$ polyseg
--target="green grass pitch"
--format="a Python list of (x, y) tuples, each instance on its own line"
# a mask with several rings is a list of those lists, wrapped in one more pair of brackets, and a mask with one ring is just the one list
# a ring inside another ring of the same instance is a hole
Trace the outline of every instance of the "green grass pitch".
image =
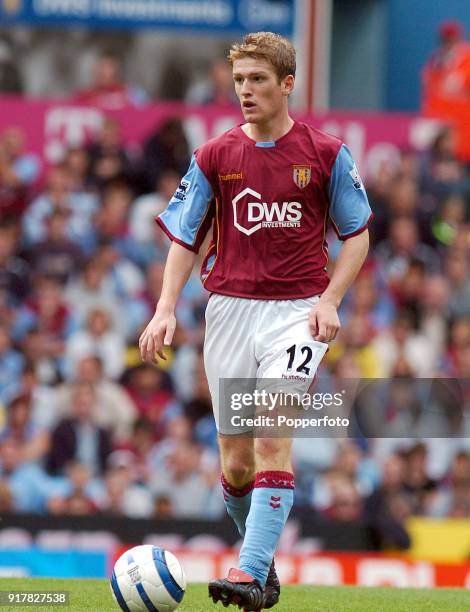
[[(470, 590), (456, 589), (407, 589), (385, 588), (332, 587), (287, 586), (282, 589), (281, 602), (273, 609), (280, 612), (463, 612), (470, 609)], [(35, 608), (45, 612), (55, 612), (72, 610), (92, 612), (119, 610), (113, 601), (107, 581), (103, 580), (14, 579), (2, 578), (0, 584), (0, 591), (41, 591), (64, 590), (70, 592), (70, 605), (57, 607), (41, 606), (0, 606), (0, 612), (17, 612), (21, 610), (32, 612)], [(224, 606), (212, 604), (207, 595), (207, 586), (202, 584), (189, 585), (179, 611), (184, 612), (208, 612), (225, 610)], [(237, 611), (238, 608), (231, 606), (227, 610)]]

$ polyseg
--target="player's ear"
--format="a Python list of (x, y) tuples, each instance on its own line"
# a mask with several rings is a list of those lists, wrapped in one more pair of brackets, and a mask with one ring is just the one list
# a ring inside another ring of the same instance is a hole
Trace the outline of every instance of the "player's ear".
[(292, 75), (288, 75), (281, 81), (282, 93), (287, 96), (291, 94), (294, 88), (295, 81), (295, 77)]

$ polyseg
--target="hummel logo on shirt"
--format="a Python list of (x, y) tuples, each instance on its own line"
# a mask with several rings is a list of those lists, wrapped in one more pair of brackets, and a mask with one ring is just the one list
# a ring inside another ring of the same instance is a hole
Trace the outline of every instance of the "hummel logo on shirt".
[(225, 174), (219, 174), (219, 179), (222, 181), (243, 180), (243, 173), (241, 172), (233, 172), (235, 173)]

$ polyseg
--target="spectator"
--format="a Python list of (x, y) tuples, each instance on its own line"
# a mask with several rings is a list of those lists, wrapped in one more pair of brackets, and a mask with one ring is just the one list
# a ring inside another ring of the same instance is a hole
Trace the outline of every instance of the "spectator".
[(11, 492), (6, 482), (0, 479), (0, 512), (5, 513), (9, 513), (14, 511), (14, 504)]
[(447, 254), (445, 262), (445, 269), (446, 277), (449, 283), (449, 314), (456, 317), (470, 315), (470, 280), (468, 258), (468, 252), (463, 252), (457, 249), (451, 249)]
[(447, 333), (447, 324), (446, 319), (449, 313), (449, 285), (446, 278), (442, 275), (433, 275), (425, 278), (423, 283), (421, 301), (420, 328), (425, 336), (431, 341), (435, 350), (439, 366), (442, 366), (442, 357), (445, 353), (445, 349)]
[(154, 517), (157, 519), (166, 519), (171, 518), (174, 514), (174, 509), (171, 500), (168, 496), (164, 495), (160, 495), (155, 498)]
[(439, 271), (439, 260), (432, 248), (420, 241), (417, 223), (414, 219), (407, 217), (393, 218), (390, 224), (388, 239), (377, 245), (376, 253), (377, 265), (385, 274), (386, 281), (393, 287), (399, 285), (404, 275), (407, 271), (411, 261), (418, 261), (422, 263), (427, 273), (433, 273)]
[(373, 269), (368, 269), (360, 273), (353, 286), (343, 314), (343, 325), (348, 323), (348, 318), (353, 315), (360, 315), (366, 319), (366, 323), (372, 333), (390, 324), (393, 318), (395, 308), (387, 286), (379, 288)]
[(35, 153), (26, 153), (25, 146), (26, 137), (24, 131), (19, 127), (13, 126), (8, 128), (0, 135), (0, 145), (17, 179), (26, 187), (33, 185), (39, 180), (42, 169), (42, 164), (40, 158)]
[[(192, 444), (182, 443), (176, 446), (167, 459), (164, 471), (153, 473), (151, 483), (151, 488), (154, 495), (158, 498), (162, 496), (169, 498), (175, 518), (207, 518), (208, 505), (211, 497), (212, 488), (219, 485), (207, 481), (202, 470), (200, 449)], [(190, 498), (192, 503), (187, 503)]]
[(132, 481), (132, 471), (127, 460), (122, 460), (124, 456), (120, 455), (115, 462), (111, 464), (105, 475), (105, 490), (99, 502), (101, 511), (111, 515), (124, 516), (131, 518), (147, 518), (152, 516), (154, 504), (152, 496), (148, 488)]
[(384, 372), (379, 353), (371, 341), (374, 335), (374, 330), (367, 320), (366, 315), (357, 313), (350, 315), (348, 322), (341, 332), (337, 342), (329, 355), (328, 360), (334, 369), (337, 361), (347, 353), (354, 362), (357, 369), (357, 378), (376, 378), (382, 376)]
[[(119, 301), (120, 307), (120, 318), (118, 324), (118, 330), (130, 340), (134, 340), (141, 326), (147, 321), (153, 310), (141, 296), (145, 285), (144, 276), (140, 269), (130, 260), (120, 256), (115, 244), (107, 240), (103, 240), (100, 245), (95, 255), (95, 260), (106, 276), (104, 281)], [(127, 326), (122, 330), (123, 322)], [(114, 308), (110, 315), (114, 314)]]
[(428, 338), (416, 330), (414, 317), (408, 310), (402, 310), (397, 313), (395, 320), (390, 328), (379, 333), (371, 343), (377, 355), (385, 377), (390, 377), (396, 368), (402, 356), (409, 365), (414, 376), (424, 377), (433, 375), (437, 366), (437, 356), (436, 349)]
[(362, 505), (362, 501), (358, 491), (354, 484), (347, 478), (341, 475), (337, 475), (331, 482), (331, 504), (324, 510), (323, 515), (330, 520), (338, 522), (356, 522), (361, 519), (363, 510)]
[(154, 309), (155, 301), (160, 294), (162, 286), (164, 270), (165, 266), (163, 262), (153, 262), (148, 265), (146, 272), (146, 281), (145, 286), (140, 296), (146, 304), (150, 313)]
[(0, 42), (0, 92), (7, 94), (23, 94), (23, 87), (21, 75), (18, 66), (18, 64), (14, 56), (15, 54), (11, 44), (3, 38)]
[(26, 209), (28, 201), (28, 191), (26, 186), (19, 178), (6, 144), (0, 139), (0, 221), (10, 218), (19, 219)]
[(30, 398), (31, 406), (31, 416), (32, 420), (40, 430), (50, 431), (56, 423), (59, 417), (57, 401), (57, 391), (56, 387), (42, 383), (37, 373), (35, 364), (27, 361), (22, 372), (20, 383), (20, 394)]
[(34, 364), (37, 369), (39, 378), (44, 383), (53, 384), (60, 379), (63, 359), (64, 344), (69, 335), (75, 330), (76, 322), (62, 298), (61, 286), (55, 279), (47, 277), (38, 277), (35, 283), (35, 289), (30, 298), (16, 313), (12, 326), (12, 336), (18, 343), (25, 355), (26, 359)]
[(73, 192), (72, 178), (65, 165), (59, 165), (50, 169), (46, 177), (46, 190), (33, 200), (23, 218), (23, 230), (26, 243), (30, 245), (37, 243), (44, 239), (46, 235), (46, 219), (55, 208), (64, 209), (71, 212), (67, 226), (68, 237), (75, 242), (88, 254), (93, 247), (94, 243), (94, 229), (92, 223), (92, 216), (98, 205), (97, 197), (93, 194), (85, 191)]
[(352, 482), (354, 483), (357, 490), (360, 494), (363, 497), (371, 493), (378, 483), (379, 477), (376, 466), (371, 460), (364, 456), (363, 452), (357, 444), (351, 441), (340, 443), (333, 465), (333, 469), (335, 468), (348, 478)]
[[(337, 452), (337, 441), (332, 438), (319, 438), (315, 439), (315, 453), (311, 453), (311, 439), (301, 437), (294, 440), (293, 445), (293, 459), (296, 477), (296, 506), (308, 508), (308, 512), (312, 510), (312, 505), (316, 507), (324, 504), (324, 483), (325, 485), (324, 475), (332, 464)], [(322, 490), (318, 496), (318, 489)]]
[(77, 93), (75, 100), (78, 103), (87, 104), (100, 107), (106, 110), (115, 110), (124, 108), (128, 106), (140, 106), (148, 102), (147, 94), (138, 86), (126, 84), (123, 80), (121, 63), (117, 56), (111, 53), (107, 52), (101, 55), (97, 60), (94, 66), (93, 73), (93, 81), (90, 87)]
[(19, 392), (21, 374), (24, 364), (24, 356), (13, 348), (8, 329), (5, 325), (0, 324), (0, 402), (8, 402)]
[(96, 395), (96, 401), (93, 405), (93, 421), (111, 433), (114, 442), (127, 440), (133, 431), (133, 425), (137, 411), (134, 404), (122, 387), (105, 375), (102, 359), (94, 354), (88, 354), (77, 361), (75, 370), (73, 374), (73, 382), (61, 385), (57, 391), (56, 400), (57, 409), (64, 415), (69, 414), (69, 409), (76, 384), (83, 383), (93, 385)]
[[(157, 473), (164, 470), (168, 459), (178, 446), (192, 443), (192, 431), (191, 422), (186, 416), (180, 415), (166, 422), (163, 436), (161, 440), (153, 446), (148, 457), (149, 467), (152, 473)], [(152, 430), (155, 432), (155, 428)]]
[(153, 192), (142, 196), (135, 200), (132, 206), (130, 221), (130, 229), (133, 239), (144, 244), (148, 244), (154, 240), (154, 234), (153, 229), (155, 225), (155, 219), (167, 206), (169, 201), (178, 187), (180, 176), (176, 171), (170, 168), (162, 172), (158, 179)]
[(147, 417), (155, 426), (159, 426), (161, 436), (161, 429), (166, 419), (177, 411), (173, 394), (171, 390), (171, 381), (168, 375), (153, 365), (143, 363), (127, 372), (125, 378), (125, 386), (131, 398), (134, 402), (140, 415)]
[(433, 238), (438, 245), (447, 246), (452, 245), (460, 228), (465, 223), (465, 202), (461, 196), (455, 195), (451, 195), (444, 200), (433, 221), (431, 226)]
[(122, 144), (121, 131), (119, 123), (114, 119), (106, 116), (98, 134), (94, 141), (89, 146), (87, 152), (89, 158), (88, 179), (92, 185), (94, 185), (101, 189), (105, 188), (107, 184), (114, 180), (131, 178), (131, 160), (126, 150)]
[(138, 417), (133, 424), (132, 431), (128, 437), (128, 439), (117, 446), (117, 452), (129, 453), (132, 457), (132, 461), (133, 477), (136, 482), (146, 482), (150, 476), (152, 469), (152, 459), (154, 451), (154, 446), (157, 439), (155, 426), (147, 417)]
[(467, 121), (469, 105), (470, 85), (470, 46), (464, 37), (463, 25), (457, 21), (446, 21), (441, 24), (439, 30), (440, 45), (431, 56), (423, 71), (423, 90), (422, 109), (424, 114), (452, 122), (457, 128), (458, 145), (459, 154), (465, 159), (469, 159), (468, 134), (465, 128)]
[(21, 342), (29, 331), (35, 330), (43, 333), (47, 343), (46, 352), (51, 359), (59, 360), (63, 355), (64, 342), (76, 329), (76, 322), (62, 296), (60, 283), (54, 277), (44, 276), (36, 278), (34, 290), (30, 298), (23, 307), (18, 310), (13, 326), (12, 333), (14, 338)]
[(65, 296), (68, 304), (71, 309), (80, 327), (84, 326), (91, 310), (103, 308), (110, 314), (115, 328), (119, 330), (120, 334), (124, 336), (127, 332), (127, 322), (122, 320), (121, 311), (121, 302), (115, 293), (110, 279), (107, 278), (106, 269), (103, 262), (95, 257), (90, 259), (84, 264), (79, 277), (74, 279), (69, 285), (65, 292)]
[(404, 488), (409, 497), (412, 513), (416, 515), (428, 515), (437, 487), (437, 482), (428, 475), (426, 466), (427, 460), (427, 449), (424, 443), (417, 443), (405, 453), (405, 471)]
[(153, 262), (164, 261), (169, 247), (169, 241), (165, 234), (161, 232), (155, 221), (156, 216), (165, 209), (179, 183), (179, 176), (172, 168), (163, 171), (157, 181), (156, 190), (152, 193), (141, 196), (135, 200), (131, 208), (129, 230), (130, 235), (135, 245), (132, 258), (140, 265), (149, 266)]
[(95, 513), (98, 511), (96, 500), (98, 499), (102, 488), (100, 484), (96, 479), (92, 479), (90, 471), (88, 467), (76, 461), (70, 461), (66, 467), (66, 471), (65, 475), (55, 487), (53, 495), (48, 499), (48, 510), (51, 514), (72, 515), (87, 515)]
[(153, 191), (160, 176), (165, 170), (172, 170), (182, 177), (186, 172), (190, 157), (187, 139), (185, 135), (182, 122), (179, 118), (172, 118), (167, 120), (153, 132), (144, 144), (143, 157), (142, 161), (145, 190), (147, 193)]
[(19, 244), (19, 232), (18, 223), (12, 219), (0, 219), (0, 291), (4, 297), (6, 307), (14, 307), (18, 306), (24, 301), (28, 294), (30, 289), (30, 271), (24, 258), (18, 256)]
[(232, 71), (230, 66), (225, 58), (219, 58), (211, 64), (206, 80), (197, 82), (189, 91), (186, 98), (189, 103), (200, 104), (216, 104), (238, 108), (238, 101), (234, 91)]
[(453, 195), (470, 196), (470, 187), (464, 164), (456, 158), (455, 136), (451, 128), (444, 128), (437, 135), (430, 149), (423, 154), (421, 161), (421, 174), (420, 179), (422, 192), (429, 203), (428, 207), (431, 212), (435, 210), (437, 203)]
[(198, 397), (196, 394), (194, 399), (185, 404), (184, 409), (185, 415), (193, 421), (194, 440), (199, 444), (205, 448), (217, 450), (218, 446), (217, 437), (217, 431), (214, 423), (212, 409), (212, 404), (209, 397)]
[(109, 184), (104, 191), (102, 204), (94, 219), (97, 236), (100, 241), (106, 240), (112, 243), (122, 256), (128, 256), (132, 251), (132, 245), (129, 236), (128, 217), (132, 196), (131, 192), (126, 182), (118, 180)]
[(70, 461), (74, 460), (78, 461), (87, 467), (93, 475), (103, 473), (107, 459), (111, 451), (111, 438), (109, 432), (95, 423), (93, 417), (95, 410), (95, 404), (97, 400), (95, 391), (92, 385), (88, 383), (77, 383), (72, 396), (70, 416), (60, 421), (52, 433), (51, 447), (47, 460), (47, 468), (50, 474), (62, 474)]
[(89, 311), (85, 329), (77, 331), (69, 339), (65, 348), (65, 369), (70, 380), (80, 360), (89, 355), (97, 355), (102, 360), (105, 375), (112, 379), (118, 379), (124, 371), (124, 352), (125, 346), (122, 336), (113, 329), (112, 321), (108, 312), (102, 308), (97, 308)]
[(100, 244), (95, 255), (96, 260), (99, 266), (102, 266), (114, 294), (124, 299), (128, 299), (132, 298), (134, 302), (138, 300), (138, 295), (144, 291), (145, 286), (145, 282), (143, 274), (139, 268), (128, 259), (121, 257), (118, 250), (112, 241), (104, 239)]
[(463, 362), (464, 360), (461, 358), (465, 356), (466, 348), (470, 346), (470, 316), (463, 316), (454, 319), (450, 325), (448, 348), (446, 359), (446, 371), (452, 376), (458, 376), (461, 374)]
[(383, 465), (381, 483), (379, 487), (367, 497), (365, 504), (365, 513), (364, 517), (368, 524), (374, 528), (378, 549), (393, 547), (403, 549), (409, 548), (411, 543), (410, 538), (404, 526), (404, 522), (411, 514), (411, 505), (405, 490), (405, 461), (399, 454), (393, 454), (388, 457)]
[(89, 167), (91, 162), (88, 151), (84, 146), (71, 146), (66, 152), (64, 156), (64, 166), (70, 178), (70, 182), (71, 188), (74, 193), (93, 191), (95, 186), (88, 178)]
[(3, 485), (4, 494), (7, 498), (11, 496), (14, 511), (40, 513), (46, 511), (47, 501), (52, 492), (53, 484), (51, 480), (37, 464), (25, 462), (21, 456), (21, 450), (13, 439), (9, 439), (0, 443), (0, 481)]
[(455, 456), (450, 466), (448, 473), (444, 479), (441, 487), (432, 504), (430, 512), (432, 516), (441, 518), (447, 516), (464, 519), (470, 517), (470, 453), (466, 451), (460, 450)]
[(16, 444), (21, 460), (25, 462), (36, 462), (40, 463), (45, 456), (49, 449), (49, 433), (45, 430), (40, 428), (34, 421), (31, 416), (32, 409), (31, 398), (25, 395), (20, 395), (12, 399), (8, 407), (8, 420), (5, 428), (0, 435), (0, 441), (11, 440)]
[(45, 238), (33, 246), (26, 255), (31, 269), (35, 276), (49, 276), (55, 278), (62, 285), (78, 273), (82, 266), (84, 255), (77, 243), (70, 239), (67, 233), (67, 228), (71, 214), (70, 210), (60, 208), (52, 210), (45, 220)]

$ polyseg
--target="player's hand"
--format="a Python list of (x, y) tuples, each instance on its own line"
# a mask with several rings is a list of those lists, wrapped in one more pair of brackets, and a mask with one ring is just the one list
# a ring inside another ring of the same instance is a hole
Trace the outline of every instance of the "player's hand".
[(332, 303), (326, 302), (322, 302), (321, 299), (312, 307), (309, 317), (309, 323), (310, 331), (314, 339), (321, 342), (329, 342), (335, 339), (341, 326), (336, 308)]
[(166, 356), (163, 351), (164, 346), (170, 346), (172, 341), (176, 326), (176, 318), (173, 310), (159, 309), (158, 306), (155, 314), (140, 337), (139, 342), (139, 347), (142, 360), (148, 362), (156, 362), (156, 354), (162, 359), (166, 361)]

